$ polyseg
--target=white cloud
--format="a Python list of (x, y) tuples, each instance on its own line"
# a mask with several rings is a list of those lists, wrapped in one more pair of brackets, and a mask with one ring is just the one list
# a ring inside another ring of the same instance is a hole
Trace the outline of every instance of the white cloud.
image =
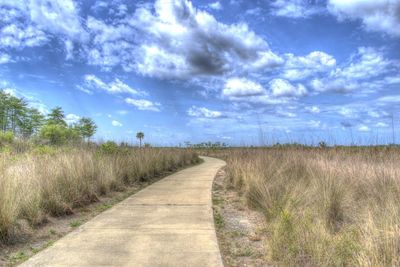
[(222, 10), (222, 6), (220, 2), (218, 1), (211, 3), (208, 5), (211, 9), (218, 10)]
[(70, 40), (66, 40), (65, 43), (66, 59), (66, 60), (70, 60), (74, 58), (73, 52), (74, 48), (74, 45), (72, 41)]
[[(117, 78), (113, 81), (109, 83), (106, 83), (96, 76), (92, 74), (84, 76), (85, 86), (95, 89), (99, 89), (107, 92), (107, 93), (116, 95), (117, 94), (122, 94), (139, 95), (144, 94), (144, 93), (132, 88)], [(83, 87), (84, 88), (79, 90), (86, 92), (88, 90)]]
[(389, 77), (385, 77), (385, 79), (384, 79), (387, 84), (400, 84), (400, 76), (387, 76)]
[(38, 46), (42, 45), (48, 41), (48, 38), (43, 31), (31, 26), (24, 27), (20, 25), (12, 24), (4, 26), (0, 30), (0, 47), (7, 48), (14, 48), (21, 49), (25, 47), (31, 47)]
[(375, 124), (376, 127), (381, 128), (386, 128), (390, 126), (386, 123), (380, 122), (379, 122)]
[(138, 99), (126, 98), (125, 101), (128, 104), (134, 106), (140, 110), (145, 110), (158, 112), (160, 111), (159, 107), (162, 105), (158, 103), (154, 103), (148, 100), (140, 99)]
[(394, 70), (395, 66), (395, 61), (386, 59), (381, 51), (371, 47), (359, 47), (357, 53), (353, 54), (348, 62), (342, 66), (330, 71), (330, 73), (323, 78), (317, 78), (312, 80), (310, 84), (313, 89), (318, 92), (322, 92), (331, 91), (341, 93), (348, 93), (356, 91), (361, 92), (372, 92), (378, 90), (387, 84), (396, 83), (396, 79), (395, 76), (391, 76), (387, 79), (379, 76), (386, 75)]
[(121, 127), (124, 125), (122, 123), (116, 120), (114, 120), (111, 122), (112, 126), (117, 127)]
[(377, 99), (378, 102), (387, 103), (400, 103), (400, 95), (387, 95), (389, 96), (384, 96)]
[(115, 113), (118, 113), (120, 115), (126, 115), (130, 112), (129, 111), (125, 110), (119, 110)]
[(335, 79), (331, 77), (328, 76), (327, 78), (323, 79), (315, 79), (310, 82), (310, 85), (315, 91), (320, 92), (325, 92), (330, 91), (340, 93), (347, 93), (355, 91), (361, 88), (359, 84), (353, 81), (344, 79), (343, 78), (339, 79)]
[(265, 94), (266, 92), (262, 85), (256, 82), (243, 78), (231, 78), (226, 81), (222, 94), (225, 97), (231, 98), (234, 97), (239, 97), (252, 96)]
[(274, 79), (269, 83), (272, 93), (272, 95), (276, 97), (298, 97), (305, 96), (307, 93), (307, 89), (301, 84), (297, 84), (297, 86), (292, 85), (292, 84), (285, 80), (281, 79)]
[(3, 64), (4, 64), (8, 63), (12, 61), (10, 55), (4, 53), (0, 53), (0, 65)]
[(310, 1), (304, 0), (276, 0), (271, 3), (272, 9), (272, 14), (276, 16), (288, 17), (293, 18), (306, 18), (323, 11), (322, 8), (314, 4), (310, 4)]
[(359, 47), (356, 55), (352, 59), (352, 61), (349, 65), (342, 69), (338, 68), (331, 76), (335, 77), (350, 79), (364, 79), (374, 77), (385, 73), (389, 71), (388, 67), (391, 65), (391, 61), (385, 59), (383, 53), (371, 47)]
[(82, 27), (79, 15), (79, 11), (74, 1), (70, 0), (31, 0), (28, 5), (31, 19), (34, 24), (38, 25), (42, 29), (51, 33), (57, 34), (61, 34), (68, 37), (72, 39), (78, 39), (85, 38), (85, 32)]
[(369, 132), (370, 130), (370, 128), (366, 125), (361, 125), (358, 127), (358, 131), (363, 132)]
[(334, 57), (330, 55), (320, 51), (314, 51), (305, 56), (295, 56), (292, 54), (286, 54), (286, 62), (284, 66), (284, 71), (283, 76), (290, 80), (296, 80), (303, 79), (315, 74), (332, 70), (336, 65), (336, 61)]
[(154, 6), (155, 12), (145, 7), (137, 9), (133, 20), (128, 21), (130, 25), (140, 32), (142, 41), (136, 54), (137, 63), (133, 67), (140, 73), (151, 77), (189, 79), (194, 75), (220, 75), (226, 73), (236, 73), (257, 68), (270, 69), (282, 64), (282, 59), (271, 51), (266, 41), (250, 30), (246, 24), (242, 23), (229, 25), (218, 22), (210, 13), (196, 9), (188, 0), (178, 0), (166, 1), (158, 0)]
[(73, 48), (72, 41), (81, 42), (85, 42), (88, 36), (81, 24), (81, 19), (78, 8), (75, 1), (71, 0), (34, 0), (12, 1), (3, 0), (0, 6), (0, 15), (2, 18), (2, 22), (0, 26), (0, 48), (15, 49), (22, 49), (26, 47), (30, 47), (41, 46), (47, 43), (55, 37), (61, 42), (65, 42), (66, 46), (66, 58), (69, 59)]
[(310, 107), (306, 107), (305, 109), (309, 112), (315, 114), (319, 114), (321, 110), (320, 109), (318, 106), (312, 106)]
[(338, 113), (343, 116), (349, 118), (356, 118), (358, 116), (357, 111), (352, 108), (344, 106), (345, 107), (341, 107), (337, 110), (337, 114)]
[(223, 117), (223, 114), (221, 113), (223, 112), (210, 110), (204, 107), (200, 107), (192, 106), (188, 111), (188, 115), (193, 117), (212, 118), (218, 118)]
[(131, 62), (135, 62), (136, 50), (137, 49), (134, 40), (136, 36), (134, 29), (125, 22), (110, 24), (89, 16), (86, 21), (86, 25), (92, 37), (90, 47), (87, 48), (88, 56), (88, 63), (92, 65), (97, 65), (103, 67), (106, 71), (117, 65), (122, 65), (122, 68), (129, 69)]
[(297, 117), (297, 114), (294, 113), (286, 110), (278, 109), (276, 112), (277, 115), (280, 116), (289, 118), (293, 118)]
[(367, 30), (374, 31), (380, 31), (396, 37), (400, 37), (400, 17), (399, 13), (400, 7), (400, 1), (396, 0), (355, 0), (351, 1), (347, 0), (329, 0), (328, 5), (328, 10), (333, 14), (338, 17), (339, 20), (349, 19), (353, 20), (360, 19)]
[(80, 119), (80, 116), (70, 113), (72, 114), (67, 114), (65, 118), (65, 120), (69, 125), (77, 123)]

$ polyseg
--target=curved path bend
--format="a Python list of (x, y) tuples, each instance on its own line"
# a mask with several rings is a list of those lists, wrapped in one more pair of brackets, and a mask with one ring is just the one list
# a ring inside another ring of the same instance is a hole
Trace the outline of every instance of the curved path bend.
[(204, 163), (180, 171), (154, 183), (94, 218), (59, 240), (52, 246), (40, 252), (20, 266), (151, 266), (223, 266), (215, 232), (213, 218), (211, 192), (213, 180), (218, 170), (225, 165), (224, 161), (203, 156)]

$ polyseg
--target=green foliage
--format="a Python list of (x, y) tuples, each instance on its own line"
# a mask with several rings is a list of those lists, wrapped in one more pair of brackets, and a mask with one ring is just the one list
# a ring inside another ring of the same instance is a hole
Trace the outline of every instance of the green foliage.
[(33, 108), (29, 108), (27, 103), (24, 99), (18, 98), (4, 91), (0, 91), (0, 131), (6, 132), (7, 131), (11, 131), (14, 135), (18, 135), (26, 138), (31, 136), (38, 131), (43, 122), (43, 116), (38, 110)]
[(82, 225), (82, 221), (79, 220), (75, 220), (69, 223), (70, 227), (75, 228), (80, 227), (78, 226)]
[(12, 143), (14, 139), (14, 135), (13, 132), (9, 131), (5, 132), (0, 132), (0, 145), (7, 144), (8, 144)]
[(62, 125), (50, 124), (49, 124), (42, 127), (40, 132), (39, 135), (42, 139), (46, 140), (52, 145), (61, 145), (65, 144), (69, 142), (76, 142), (80, 140), (80, 134), (78, 129), (74, 128), (68, 128)]
[(80, 135), (84, 138), (90, 139), (96, 132), (97, 130), (97, 126), (94, 121), (91, 118), (83, 117), (79, 120), (77, 127), (79, 129)]
[(33, 151), (34, 154), (45, 155), (52, 155), (56, 154), (57, 150), (54, 148), (50, 146), (44, 145), (40, 145), (36, 147), (35, 148)]
[(136, 138), (139, 139), (140, 144), (140, 148), (142, 145), (142, 141), (144, 138), (144, 133), (143, 132), (139, 132), (136, 134)]
[(185, 144), (187, 148), (188, 147), (199, 149), (217, 149), (226, 148), (228, 145), (226, 143), (216, 142), (204, 142), (196, 144), (190, 144), (190, 142), (186, 142)]
[(47, 122), (48, 125), (58, 125), (66, 127), (67, 125), (67, 123), (65, 121), (65, 117), (64, 112), (61, 107), (54, 107), (48, 115)]
[(117, 144), (115, 142), (111, 141), (107, 141), (107, 142), (100, 145), (100, 151), (103, 153), (108, 154), (112, 154), (118, 152), (119, 148)]

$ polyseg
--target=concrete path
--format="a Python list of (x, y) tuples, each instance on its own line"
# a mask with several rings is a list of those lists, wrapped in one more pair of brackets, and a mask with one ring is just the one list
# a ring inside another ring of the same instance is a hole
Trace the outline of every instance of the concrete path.
[(20, 266), (153, 266), (223, 266), (217, 242), (213, 220), (211, 197), (212, 183), (217, 171), (225, 164), (222, 160), (204, 157), (204, 163), (181, 171), (167, 177), (149, 186), (94, 218), (58, 241), (52, 246), (39, 253)]

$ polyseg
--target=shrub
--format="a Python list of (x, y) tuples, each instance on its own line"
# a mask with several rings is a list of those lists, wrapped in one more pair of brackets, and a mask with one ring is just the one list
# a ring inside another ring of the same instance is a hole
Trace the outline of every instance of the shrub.
[(9, 131), (5, 131), (7, 132), (0, 132), (0, 145), (8, 144), (12, 143), (14, 139), (14, 135), (13, 132)]
[(117, 144), (115, 142), (111, 141), (108, 141), (100, 145), (100, 151), (103, 153), (108, 154), (112, 154), (118, 152), (119, 148)]
[(53, 124), (49, 124), (42, 127), (39, 134), (40, 138), (41, 138), (48, 141), (50, 145), (62, 145), (67, 143), (68, 142), (78, 142), (81, 138), (78, 130), (74, 128), (68, 128), (63, 125)]

